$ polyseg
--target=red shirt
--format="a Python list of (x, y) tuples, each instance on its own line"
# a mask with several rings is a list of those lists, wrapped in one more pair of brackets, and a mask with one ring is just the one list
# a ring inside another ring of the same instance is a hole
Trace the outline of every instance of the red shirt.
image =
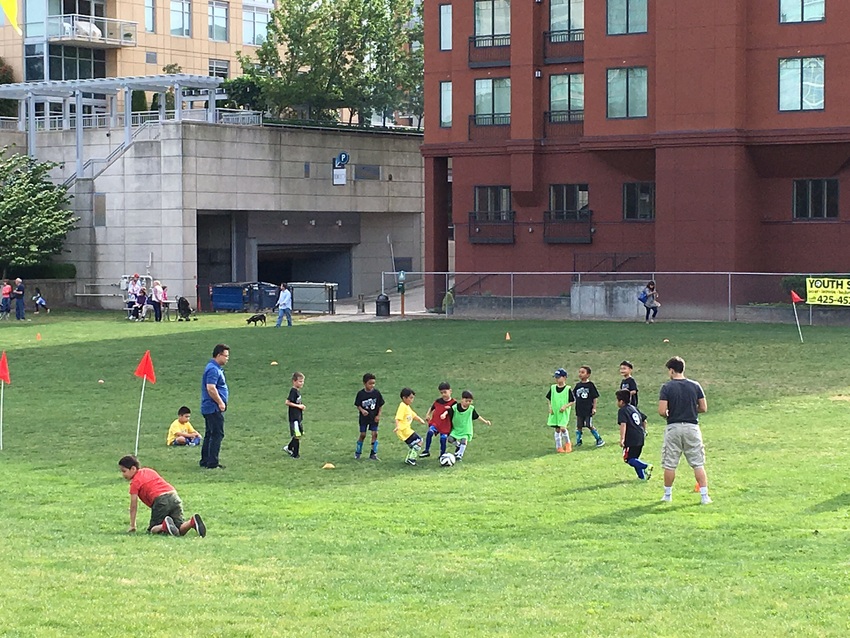
[(173, 487), (168, 483), (154, 470), (150, 468), (140, 468), (131, 479), (129, 491), (130, 495), (137, 495), (142, 502), (150, 508), (156, 498), (166, 493), (175, 491)]
[[(433, 413), (430, 422), (437, 430), (440, 434), (450, 434), (452, 429), (451, 408), (457, 401), (453, 399), (445, 401), (441, 398), (435, 401), (432, 406)], [(441, 415), (445, 412), (449, 413), (445, 419), (441, 419)]]
[(12, 286), (7, 284), (8, 285), (3, 286), (2, 289), (2, 298), (6, 298), (10, 297), (12, 290)]

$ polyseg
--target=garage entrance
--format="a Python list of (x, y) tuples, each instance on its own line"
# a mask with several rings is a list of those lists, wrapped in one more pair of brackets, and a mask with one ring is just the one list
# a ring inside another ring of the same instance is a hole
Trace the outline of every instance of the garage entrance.
[(334, 282), (338, 284), (338, 298), (348, 298), (352, 296), (351, 245), (269, 246), (259, 245), (257, 249), (257, 268), (258, 280), (278, 284), (285, 282)]

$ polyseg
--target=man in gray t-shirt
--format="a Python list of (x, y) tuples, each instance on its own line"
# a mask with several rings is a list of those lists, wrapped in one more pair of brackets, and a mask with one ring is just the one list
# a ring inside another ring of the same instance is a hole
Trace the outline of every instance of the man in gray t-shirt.
[(700, 490), (702, 504), (708, 504), (712, 501), (708, 494), (704, 447), (697, 414), (707, 412), (707, 405), (705, 395), (700, 384), (684, 377), (685, 361), (677, 355), (666, 362), (670, 380), (662, 386), (659, 396), (658, 414), (666, 418), (667, 422), (662, 449), (662, 466), (664, 470), (664, 495), (661, 501), (672, 502), (672, 486), (675, 479), (676, 469), (683, 453), (692, 468)]

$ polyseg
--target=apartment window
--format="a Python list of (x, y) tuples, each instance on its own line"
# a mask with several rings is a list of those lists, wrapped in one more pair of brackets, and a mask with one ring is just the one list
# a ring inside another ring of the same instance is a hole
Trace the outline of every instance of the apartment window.
[(510, 0), (476, 0), (474, 11), (474, 24), (476, 40), (476, 46), (506, 46), (510, 44)]
[(655, 183), (626, 183), (623, 187), (623, 203), (624, 219), (629, 220), (650, 220), (654, 219), (655, 211)]
[(243, 5), (243, 43), (249, 45), (260, 46), (266, 41), (270, 12), (265, 8)]
[(815, 180), (794, 180), (794, 187), (793, 214), (794, 219), (825, 219), (838, 217), (838, 179), (817, 179)]
[(550, 0), (550, 31), (555, 34), (566, 35), (570, 37), (562, 38), (554, 41), (569, 41), (573, 39), (578, 39), (579, 34), (583, 40), (584, 24), (584, 0)]
[(510, 89), (510, 78), (501, 78), (499, 79), (483, 79), (475, 80), (475, 121), (478, 126), (497, 125), (510, 125), (510, 104), (511, 100)]
[(579, 74), (554, 75), (550, 76), (550, 121), (582, 121), (584, 114), (584, 74)]
[(24, 80), (28, 82), (44, 80), (45, 76), (44, 61), (44, 44), (26, 44), (24, 47), (25, 59)]
[(550, 212), (554, 214), (554, 219), (576, 219), (583, 212), (588, 210), (589, 200), (589, 190), (587, 184), (556, 184), (550, 186), (550, 199), (549, 208)]
[(145, 31), (151, 33), (155, 33), (155, 0), (144, 0), (144, 17)]
[(208, 21), (209, 39), (215, 41), (220, 41), (224, 42), (228, 41), (228, 17), (229, 5), (225, 2), (213, 1), (208, 3)]
[(191, 37), (191, 0), (171, 0), (170, 7), (170, 32), (172, 36)]
[(105, 50), (97, 50), (79, 47), (56, 45), (49, 45), (49, 80), (64, 80), (102, 78), (106, 77), (106, 55)]
[(440, 127), (452, 127), (452, 82), (448, 82), (440, 82)]
[(217, 77), (225, 79), (229, 78), (229, 61), (226, 60), (210, 59), (208, 69), (208, 76)]
[(824, 89), (825, 77), (823, 57), (811, 57), (809, 58), (792, 58), (779, 60), (779, 111), (824, 110)]
[(155, 51), (152, 52), (148, 50), (145, 54), (145, 64), (157, 64), (157, 52)]
[(648, 25), (647, 0), (607, 0), (607, 33), (611, 35), (641, 33), (646, 33)]
[(452, 49), (452, 5), (448, 4), (442, 4), (440, 7), (440, 50), (445, 51)]
[(643, 67), (608, 69), (607, 74), (607, 118), (629, 118), (646, 117), (648, 113), (647, 96), (647, 68)]
[(814, 21), (821, 21), (825, 19), (825, 0), (780, 0), (779, 4), (780, 12), (780, 23), (794, 23)]
[(474, 189), (474, 200), (476, 218), (480, 220), (511, 220), (511, 191), (509, 186), (476, 186)]

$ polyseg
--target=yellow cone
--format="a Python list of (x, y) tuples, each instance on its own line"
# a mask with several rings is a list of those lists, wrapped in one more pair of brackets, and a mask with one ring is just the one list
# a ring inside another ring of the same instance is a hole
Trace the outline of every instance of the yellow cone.
[(510, 333), (508, 332), (506, 332), (505, 339), (506, 341), (510, 341), (511, 339)]
[(322, 469), (335, 469), (335, 466), (331, 463), (325, 463), (322, 467)]

